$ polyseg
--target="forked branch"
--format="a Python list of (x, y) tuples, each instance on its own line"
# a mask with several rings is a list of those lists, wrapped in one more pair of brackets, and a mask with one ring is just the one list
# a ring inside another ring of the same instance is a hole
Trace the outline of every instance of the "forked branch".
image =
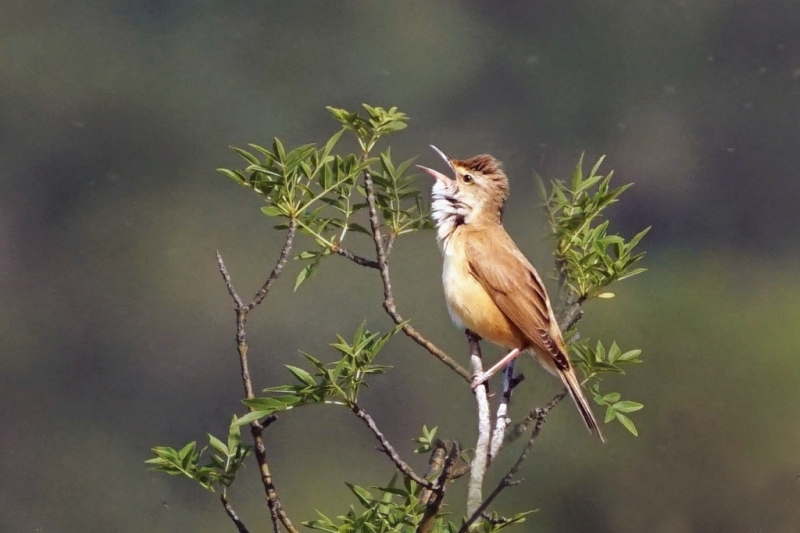
[(565, 395), (567, 391), (562, 391), (543, 407), (534, 409), (533, 412), (533, 417), (536, 421), (531, 435), (517, 460), (507, 473), (489, 495), (472, 513), (460, 529), (458, 533), (466, 533), (474, 522), (479, 519), (496, 497), (506, 488), (513, 485), (519, 484), (522, 481), (514, 479), (524, 461), (526, 460), (535, 441), (539, 435), (550, 411)]
[(399, 455), (391, 444), (385, 437), (369, 414), (356, 404), (352, 404), (350, 408), (353, 413), (367, 425), (381, 445), (380, 451), (384, 452), (392, 461), (403, 474), (425, 488), (435, 491), (439, 488), (437, 485), (421, 477), (412, 470), (410, 466), (401, 459)]
[[(289, 227), (278, 261), (264, 284), (248, 305), (244, 305), (243, 301), (236, 291), (220, 253), (216, 253), (219, 270), (234, 302), (234, 308), (236, 316), (236, 341), (239, 358), (242, 381), (246, 399), (251, 399), (255, 397), (249, 370), (247, 337), (245, 329), (248, 313), (265, 299), (273, 283), (281, 274), (292, 247), (296, 229), (296, 224), (295, 220), (290, 220)], [(297, 533), (297, 530), (289, 518), (277, 494), (266, 457), (266, 449), (262, 434), (265, 427), (253, 420), (250, 424), (250, 429), (254, 444), (254, 450), (266, 496), (267, 503), (275, 533), (279, 531), (279, 521), (289, 533)]]
[(239, 533), (249, 533), (249, 531), (243, 522), (239, 517), (228, 501), (224, 491), (220, 496), (220, 500), (226, 512), (226, 513), (236, 526)]
[[(387, 248), (382, 237), (376, 204), (374, 184), (369, 170), (364, 170), (364, 177), (365, 191), (367, 200), (370, 228), (375, 246), (378, 265), (383, 285), (384, 293), (383, 307), (392, 320), (398, 325), (402, 325), (402, 329), (404, 333), (458, 374), (467, 382), (473, 381), (470, 373), (444, 352), (423, 336), (414, 328), (408, 324), (398, 312), (394, 300), (391, 279), (389, 271)], [(393, 238), (387, 242), (390, 249), (393, 242)]]

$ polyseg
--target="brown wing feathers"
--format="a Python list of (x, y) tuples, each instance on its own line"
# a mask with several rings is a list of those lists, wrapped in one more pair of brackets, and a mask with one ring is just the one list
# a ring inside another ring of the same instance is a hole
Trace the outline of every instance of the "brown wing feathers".
[(489, 257), (476, 241), (467, 241), (466, 254), (470, 269), (498, 307), (520, 330), (528, 339), (531, 348), (538, 352), (550, 355), (551, 361), (543, 361), (546, 368), (553, 366), (567, 387), (589, 430), (605, 441), (571, 364), (557, 325), (552, 322), (552, 311), (541, 279), (504, 230), (500, 229), (492, 238), (493, 248), (504, 247), (503, 261), (498, 265), (498, 257)]

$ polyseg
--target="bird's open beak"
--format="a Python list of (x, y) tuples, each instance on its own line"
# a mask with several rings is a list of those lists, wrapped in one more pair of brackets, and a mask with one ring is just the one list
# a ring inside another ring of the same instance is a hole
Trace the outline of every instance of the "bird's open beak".
[[(453, 181), (445, 175), (437, 171), (427, 167), (420, 165), (416, 166), (421, 169), (427, 173), (438, 181), (442, 181), (446, 184), (450, 184)], [(435, 146), (431, 145), (431, 148), (439, 154), (445, 161), (452, 170), (453, 167), (450, 158)]]

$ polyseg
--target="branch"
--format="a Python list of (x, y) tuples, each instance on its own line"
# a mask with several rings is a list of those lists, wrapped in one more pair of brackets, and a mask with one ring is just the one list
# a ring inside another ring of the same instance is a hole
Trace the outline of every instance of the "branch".
[(585, 300), (585, 296), (580, 296), (571, 290), (568, 294), (562, 295), (559, 302), (561, 309), (558, 320), (558, 324), (562, 332), (566, 332), (570, 329), (583, 317), (584, 313), (581, 306)]
[[(418, 331), (408, 324), (396, 310), (389, 271), (387, 250), (382, 239), (376, 205), (374, 186), (369, 170), (364, 170), (364, 176), (365, 190), (368, 207), (369, 219), (384, 291), (384, 298), (383, 307), (392, 320), (398, 325), (402, 325), (402, 329), (405, 334), (436, 357), (447, 366), (456, 372), (466, 381), (471, 383), (472, 377), (468, 371), (431, 342), (421, 335)], [(393, 243), (393, 239), (389, 239), (389, 250)]]
[(220, 500), (227, 514), (234, 523), (240, 533), (249, 533), (249, 531), (237, 514), (228, 501), (225, 493), (223, 492), (220, 496)]
[(397, 452), (385, 437), (369, 414), (368, 414), (360, 407), (354, 403), (350, 407), (351, 411), (368, 426), (376, 438), (381, 444), (381, 449), (392, 461), (396, 466), (400, 472), (420, 485), (424, 487), (436, 491), (439, 486), (419, 476), (402, 460)]
[(524, 376), (521, 374), (515, 377), (514, 374), (516, 361), (514, 359), (504, 370), (503, 391), (496, 415), (495, 422), (495, 428), (492, 434), (489, 458), (490, 463), (497, 455), (502, 447), (505, 435), (510, 419), (508, 416), (508, 406), (510, 403), (513, 390), (516, 386), (524, 380)]
[[(280, 275), (288, 257), (295, 233), (296, 225), (294, 221), (290, 221), (289, 229), (279, 258), (268, 279), (253, 299), (249, 305), (245, 306), (235, 290), (220, 253), (216, 253), (219, 270), (235, 303), (236, 323), (236, 342), (240, 365), (242, 381), (246, 399), (251, 399), (255, 397), (249, 370), (249, 364), (247, 355), (248, 349), (245, 327), (248, 313), (257, 305), (261, 303), (269, 292), (272, 284)], [(299, 533), (287, 515), (277, 494), (266, 457), (266, 449), (262, 435), (264, 427), (254, 420), (250, 425), (250, 429), (254, 444), (255, 455), (265, 492), (268, 507), (273, 523), (275, 533), (279, 532), (278, 522), (280, 521), (289, 533)]]
[(535, 409), (534, 417), (536, 421), (534, 428), (522, 452), (517, 460), (508, 472), (489, 495), (470, 516), (460, 529), (458, 533), (466, 533), (470, 527), (482, 514), (500, 493), (506, 488), (513, 485), (519, 484), (521, 481), (514, 479), (522, 464), (527, 458), (534, 443), (541, 431), (542, 426), (546, 422), (549, 412), (563, 397), (567, 391), (563, 391), (544, 407)]
[(443, 504), (445, 494), (449, 480), (453, 478), (455, 466), (461, 453), (460, 445), (458, 441), (454, 441), (446, 458), (440, 474), (437, 481), (438, 488), (432, 491), (434, 496), (427, 501), (425, 511), (416, 532), (419, 533), (431, 533), (436, 522), (436, 518)]
[[(478, 438), (475, 449), (475, 454), (471, 464), (470, 477), (468, 484), (467, 507), (467, 514), (474, 514), (481, 504), (482, 496), (482, 485), (489, 461), (489, 448), (491, 436), (491, 418), (487, 392), (488, 387), (486, 383), (481, 383), (474, 391), (478, 407)], [(470, 353), (474, 374), (479, 375), (483, 372), (482, 365), (482, 359), (479, 342), (480, 338), (468, 330), (467, 335), (470, 347)]]
[(334, 244), (334, 245), (331, 249), (331, 251), (348, 259), (361, 266), (369, 268), (379, 269), (379, 263), (375, 261), (356, 255), (349, 250)]
[(289, 253), (292, 247), (297, 225), (296, 219), (290, 219), (287, 233), (285, 241), (276, 264), (265, 283), (255, 296), (247, 308), (248, 312), (261, 303), (267, 295), (274, 281), (280, 276), (288, 258)]
[(508, 436), (505, 444), (509, 444), (521, 436), (527, 429), (530, 423), (537, 419), (538, 413), (541, 410), (548, 412), (554, 408), (559, 402), (565, 398), (568, 393), (566, 386), (561, 391), (554, 396), (543, 408), (533, 408), (519, 423), (515, 424), (513, 431)]

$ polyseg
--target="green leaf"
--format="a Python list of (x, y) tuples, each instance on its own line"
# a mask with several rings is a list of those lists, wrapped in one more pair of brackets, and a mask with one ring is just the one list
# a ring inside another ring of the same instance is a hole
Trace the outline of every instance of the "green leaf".
[(286, 160), (286, 154), (285, 149), (281, 141), (276, 137), (273, 140), (273, 148), (278, 160), (282, 163)]
[(296, 279), (294, 287), (295, 292), (299, 287), (308, 277), (312, 275), (315, 269), (316, 269), (317, 263), (309, 263), (301, 270)]
[(606, 155), (602, 155), (595, 164), (591, 170), (589, 174), (590, 177), (592, 177), (596, 175), (596, 174), (606, 157)]
[(629, 278), (644, 272), (648, 270), (645, 268), (638, 268), (627, 272), (618, 278), (618, 282)]
[(290, 365), (284, 365), (299, 381), (309, 386), (316, 386), (317, 384), (315, 380), (308, 372), (301, 368)]
[(643, 409), (643, 404), (637, 402), (631, 401), (618, 401), (612, 405), (613, 409), (619, 412), (628, 413), (637, 411)]
[(191, 455), (194, 451), (196, 447), (196, 441), (192, 441), (184, 446), (178, 453), (178, 457), (183, 461), (186, 457)]
[[(265, 412), (265, 416), (271, 413), (289, 409), (292, 407), (292, 403), (297, 403), (300, 399), (296, 397), (293, 397), (295, 401), (293, 401), (288, 397), (275, 398), (269, 397), (259, 397), (255, 398), (242, 400), (243, 403), (255, 411), (261, 411)], [(248, 415), (244, 415), (243, 419)], [(241, 418), (239, 421), (241, 426)]]
[(261, 212), (267, 216), (274, 217), (281, 216), (285, 214), (283, 210), (276, 206), (265, 206), (261, 208)]
[(613, 393), (606, 394), (603, 398), (604, 402), (612, 403), (616, 402), (620, 400), (620, 394), (616, 392), (611, 392)]
[(237, 173), (228, 169), (224, 168), (217, 168), (216, 171), (232, 179), (238, 183), (242, 185), (246, 185), (247, 184), (245, 179)]
[(366, 508), (370, 508), (373, 500), (371, 493), (370, 493), (361, 487), (348, 482), (344, 483), (347, 485), (362, 505)]
[(641, 355), (642, 351), (641, 349), (635, 349), (626, 352), (619, 356), (618, 361), (621, 362), (633, 362)]
[(616, 415), (617, 420), (632, 434), (638, 437), (638, 433), (637, 429), (635, 425), (628, 417), (621, 413), (617, 412)]
[(211, 447), (221, 454), (225, 456), (231, 455), (227, 446), (220, 440), (216, 437), (211, 434), (208, 434), (209, 439), (209, 443)]
[(257, 411), (252, 411), (239, 418), (238, 417), (234, 423), (237, 426), (241, 426), (247, 424), (249, 424), (254, 421), (267, 416), (275, 410), (255, 410)]
[(582, 181), (583, 177), (583, 173), (582, 169), (584, 158), (585, 153), (582, 153), (580, 157), (578, 162), (573, 171), (572, 178), (572, 190), (574, 191), (578, 189)]
[(613, 343), (609, 350), (608, 355), (608, 362), (612, 363), (616, 362), (621, 354), (621, 351), (616, 342)]
[(259, 165), (262, 163), (254, 155), (242, 149), (235, 147), (230, 147), (247, 161), (251, 164), (255, 165)]

